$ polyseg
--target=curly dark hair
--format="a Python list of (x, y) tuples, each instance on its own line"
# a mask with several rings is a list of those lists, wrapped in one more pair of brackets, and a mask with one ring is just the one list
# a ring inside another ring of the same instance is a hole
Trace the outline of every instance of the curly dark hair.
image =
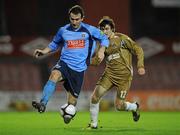
[(115, 31), (115, 24), (113, 20), (114, 19), (112, 19), (108, 16), (103, 16), (103, 17), (99, 22), (98, 24), (100, 29), (106, 27), (104, 26), (109, 25), (114, 33)]

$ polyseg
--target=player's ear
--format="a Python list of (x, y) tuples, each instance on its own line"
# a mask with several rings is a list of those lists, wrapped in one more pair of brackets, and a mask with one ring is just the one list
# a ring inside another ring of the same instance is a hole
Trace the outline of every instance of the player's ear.
[(82, 22), (84, 19), (84, 17), (82, 17), (81, 20)]

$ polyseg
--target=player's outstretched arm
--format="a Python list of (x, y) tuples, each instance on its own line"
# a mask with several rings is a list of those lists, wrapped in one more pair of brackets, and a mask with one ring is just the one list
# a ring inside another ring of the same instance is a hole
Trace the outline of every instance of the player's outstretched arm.
[(37, 49), (35, 50), (33, 55), (37, 58), (40, 56), (47, 54), (52, 51), (51, 50), (49, 47), (47, 47), (43, 49)]

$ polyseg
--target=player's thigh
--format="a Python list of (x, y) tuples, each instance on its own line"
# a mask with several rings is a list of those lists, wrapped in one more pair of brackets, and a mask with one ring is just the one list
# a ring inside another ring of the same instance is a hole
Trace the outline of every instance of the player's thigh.
[(61, 80), (62, 80), (62, 75), (60, 71), (55, 69), (53, 70), (52, 70), (50, 75), (49, 80), (51, 80), (55, 82), (57, 82)]
[(131, 84), (131, 80), (122, 80), (118, 83), (120, 84), (117, 86), (117, 92), (116, 99), (123, 100), (125, 100), (126, 97), (130, 88)]
[(97, 83), (92, 95), (97, 97), (100, 98), (108, 91), (110, 90), (110, 89), (113, 85), (113, 84), (109, 78), (102, 76), (98, 82)]
[(100, 85), (96, 85), (92, 95), (93, 98), (100, 98), (106, 93), (107, 89), (106, 89)]

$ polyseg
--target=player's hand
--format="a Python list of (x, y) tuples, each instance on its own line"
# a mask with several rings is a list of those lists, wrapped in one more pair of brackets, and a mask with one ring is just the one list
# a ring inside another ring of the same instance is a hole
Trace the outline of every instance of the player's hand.
[(100, 65), (100, 61), (98, 57), (97, 56), (97, 55), (91, 59), (91, 61), (90, 65), (95, 66), (96, 66)]
[(102, 62), (102, 61), (104, 58), (104, 52), (100, 51), (98, 53), (98, 62)]
[(145, 69), (141, 67), (141, 68), (138, 69), (138, 74), (140, 75), (144, 75), (145, 73)]
[(37, 49), (35, 50), (33, 55), (37, 58), (40, 56), (44, 55), (44, 54), (43, 50)]
[(102, 62), (102, 59), (103, 61), (105, 54), (104, 56), (105, 47), (101, 47), (98, 52), (98, 61), (101, 62)]

